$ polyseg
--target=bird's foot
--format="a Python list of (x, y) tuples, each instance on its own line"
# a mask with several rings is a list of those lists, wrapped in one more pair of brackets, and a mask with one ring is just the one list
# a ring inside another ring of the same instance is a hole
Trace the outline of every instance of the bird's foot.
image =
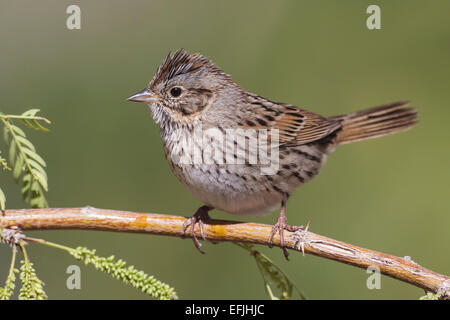
[(297, 226), (289, 225), (287, 224), (287, 220), (285, 214), (285, 205), (286, 204), (282, 203), (281, 211), (276, 224), (272, 228), (268, 243), (270, 249), (273, 245), (273, 239), (276, 233), (279, 232), (280, 238), (280, 246), (283, 250), (284, 255), (287, 260), (289, 260), (289, 253), (286, 247), (286, 245), (284, 237), (284, 231), (286, 230), (291, 232), (295, 232), (300, 230), (304, 230), (304, 226)]
[(204, 251), (200, 250), (202, 245), (195, 234), (195, 225), (198, 224), (199, 226), (201, 238), (205, 241), (207, 241), (205, 234), (204, 227), (204, 222), (211, 220), (211, 219), (208, 213), (212, 208), (207, 206), (202, 206), (197, 210), (195, 214), (186, 220), (183, 224), (181, 232), (183, 238), (186, 234), (186, 230), (190, 225), (190, 236), (193, 240), (195, 247), (204, 255)]

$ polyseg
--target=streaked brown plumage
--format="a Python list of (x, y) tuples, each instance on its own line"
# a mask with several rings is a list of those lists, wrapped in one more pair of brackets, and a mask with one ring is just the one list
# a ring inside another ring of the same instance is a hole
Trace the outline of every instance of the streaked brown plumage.
[[(327, 157), (338, 145), (381, 136), (409, 129), (416, 123), (417, 111), (411, 108), (406, 108), (407, 102), (400, 102), (343, 115), (327, 118), (289, 104), (277, 103), (248, 92), (241, 88), (226, 74), (213, 63), (199, 54), (189, 54), (182, 50), (167, 55), (149, 85), (142, 91), (129, 98), (128, 100), (147, 103), (155, 121), (159, 124), (166, 157), (174, 173), (193, 195), (205, 204), (185, 225), (182, 232), (191, 224), (191, 235), (200, 250), (200, 245), (193, 232), (195, 223), (199, 223), (203, 238), (202, 220), (209, 219), (208, 211), (215, 208), (234, 214), (249, 215), (265, 214), (281, 206), (280, 215), (269, 240), (279, 231), (281, 245), (284, 246), (283, 230), (297, 230), (302, 227), (287, 226), (285, 214), (285, 204), (292, 191), (318, 174)], [(252, 154), (259, 152), (259, 145), (253, 149), (250, 145), (253, 138), (250, 134), (241, 141), (236, 140), (230, 143), (224, 138), (230, 130), (259, 133), (264, 129), (271, 132), (264, 141), (272, 143), (278, 134), (277, 144), (270, 146), (267, 158), (258, 153), (257, 157), (260, 163), (253, 163), (249, 160)], [(209, 163), (192, 161), (199, 152), (202, 158), (209, 147), (217, 155), (233, 154), (236, 164), (217, 157)], [(261, 174), (263, 160), (268, 160), (269, 155), (278, 154), (277, 170), (271, 174)], [(194, 139), (196, 130), (200, 127), (203, 133), (201, 140)], [(189, 150), (185, 143), (186, 137), (191, 142)], [(284, 247), (286, 259), (288, 254)], [(186, 158), (190, 161), (179, 161)], [(244, 150), (244, 154), (238, 152)]]

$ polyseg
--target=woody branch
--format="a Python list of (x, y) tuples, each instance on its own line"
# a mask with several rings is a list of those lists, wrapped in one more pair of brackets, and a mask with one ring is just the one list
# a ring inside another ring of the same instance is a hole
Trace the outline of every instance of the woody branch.
[[(186, 218), (178, 216), (103, 209), (88, 207), (80, 208), (60, 208), (7, 210), (4, 216), (0, 217), (0, 227), (5, 228), (15, 227), (25, 231), (29, 230), (72, 229), (95, 230), (144, 233), (169, 236), (182, 237), (180, 230)], [(436, 273), (417, 264), (408, 257), (403, 258), (355, 246), (307, 231), (290, 232), (286, 231), (285, 236), (286, 245), (290, 249), (341, 262), (365, 269), (369, 267), (378, 268), (381, 273), (424, 289), (434, 293), (442, 293), (443, 298), (450, 298), (450, 277)], [(205, 235), (207, 239), (215, 241), (222, 241), (243, 242), (267, 245), (272, 226), (261, 224), (219, 220), (212, 220), (204, 224)], [(273, 244), (279, 247), (279, 235), (274, 238)], [(195, 230), (197, 237), (201, 236), (197, 225)]]

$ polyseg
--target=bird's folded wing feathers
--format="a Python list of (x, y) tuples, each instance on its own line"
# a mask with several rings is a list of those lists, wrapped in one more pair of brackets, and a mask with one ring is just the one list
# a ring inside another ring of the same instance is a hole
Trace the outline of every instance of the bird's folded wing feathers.
[(282, 144), (290, 144), (301, 145), (315, 141), (325, 137), (341, 127), (341, 121), (334, 119), (329, 119), (297, 107), (289, 105), (275, 104), (269, 107), (266, 105), (254, 105), (252, 112), (254, 118), (248, 119), (240, 125), (245, 128), (260, 129), (279, 129), (279, 142)]

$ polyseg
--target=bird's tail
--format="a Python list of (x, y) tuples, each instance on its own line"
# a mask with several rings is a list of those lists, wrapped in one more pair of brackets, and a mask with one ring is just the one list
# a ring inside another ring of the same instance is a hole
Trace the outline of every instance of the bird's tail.
[(367, 139), (374, 138), (406, 130), (410, 128), (416, 124), (417, 110), (413, 108), (405, 108), (410, 102), (398, 102), (390, 104), (372, 108), (344, 115), (332, 117), (331, 119), (342, 121), (342, 129), (337, 132), (336, 141), (339, 144), (345, 144)]

